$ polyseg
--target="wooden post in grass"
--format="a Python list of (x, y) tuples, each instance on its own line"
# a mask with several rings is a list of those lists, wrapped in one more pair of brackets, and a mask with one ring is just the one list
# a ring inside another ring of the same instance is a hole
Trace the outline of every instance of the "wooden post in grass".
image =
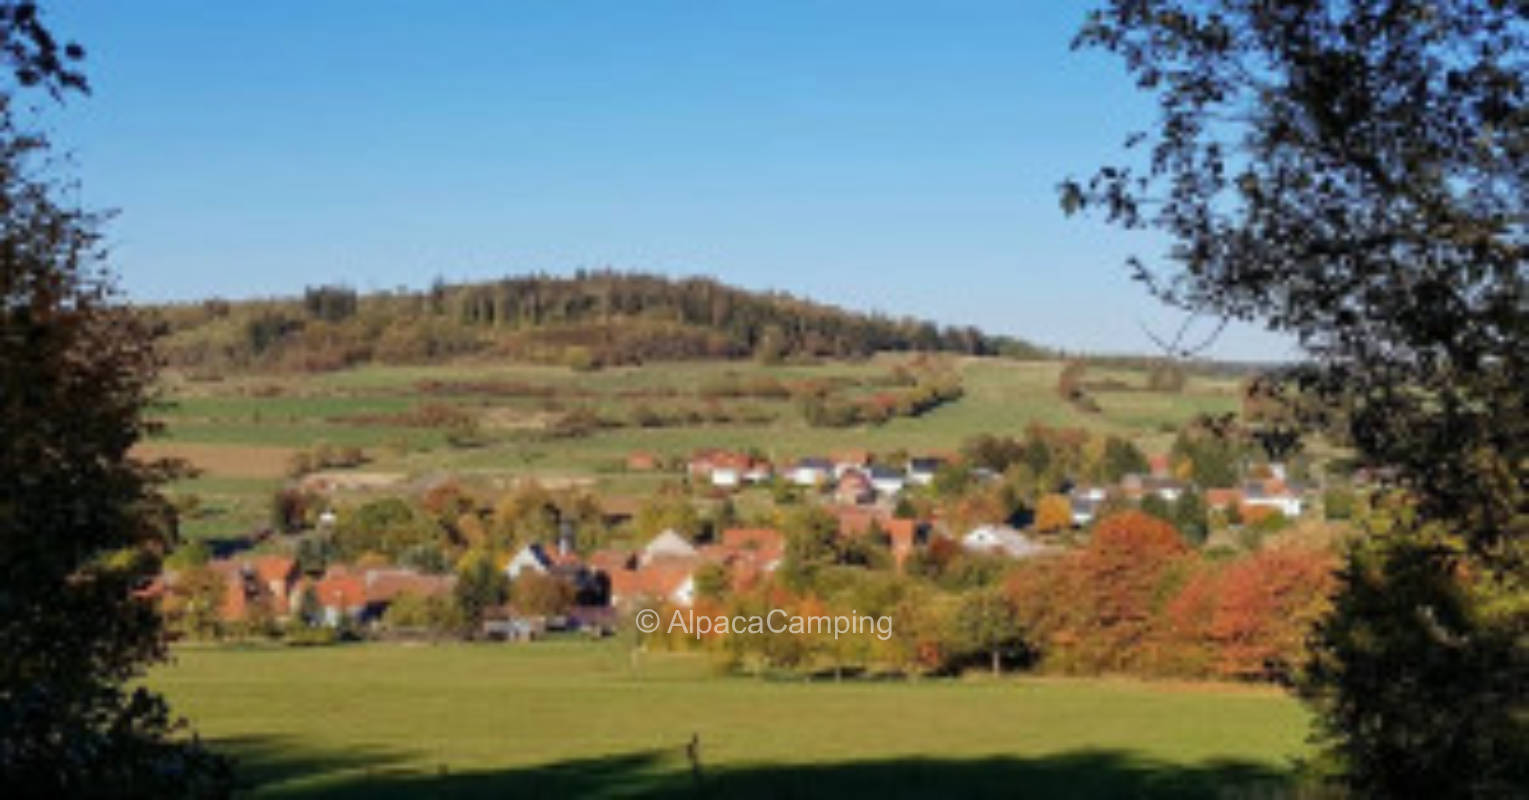
[(698, 732), (693, 732), (690, 742), (686, 745), (685, 752), (690, 765), (694, 784), (698, 789), (701, 781), (700, 745)]

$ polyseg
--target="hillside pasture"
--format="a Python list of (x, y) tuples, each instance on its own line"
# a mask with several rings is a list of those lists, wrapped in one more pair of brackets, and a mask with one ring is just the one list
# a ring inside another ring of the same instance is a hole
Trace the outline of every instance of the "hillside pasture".
[[(1027, 425), (1076, 426), (1132, 438), (1148, 452), (1166, 449), (1177, 427), (1200, 412), (1219, 413), (1236, 409), (1236, 382), (1195, 376), (1180, 394), (1146, 392), (1144, 373), (1115, 369), (1102, 376), (1111, 388), (1093, 393), (1100, 411), (1086, 412), (1063, 400), (1055, 390), (1062, 362), (943, 356), (940, 362), (960, 372), (965, 395), (914, 418), (895, 418), (883, 424), (837, 428), (809, 426), (794, 402), (782, 398), (714, 396), (706, 387), (757, 382), (836, 384), (851, 394), (875, 391), (897, 365), (913, 365), (915, 356), (888, 354), (864, 361), (766, 366), (750, 361), (675, 362), (589, 371), (488, 360), (463, 360), (428, 366), (372, 366), (315, 374), (247, 374), (200, 382), (172, 373), (165, 384), (168, 404), (155, 413), (166, 423), (166, 435), (151, 446), (198, 457), (212, 475), (268, 479), (244, 504), (264, 506), (280, 479), (286, 453), (321, 445), (362, 447), (370, 462), (365, 468), (414, 475), (467, 474), (494, 481), (592, 479), (603, 488), (629, 492), (653, 489), (666, 473), (627, 473), (623, 461), (634, 450), (675, 459), (703, 448), (757, 449), (776, 462), (853, 448), (879, 452), (950, 453), (975, 434), (1019, 435)], [(639, 404), (660, 412), (714, 407), (741, 417), (731, 422), (700, 421), (644, 427), (628, 420)], [(411, 416), (431, 407), (453, 409), (478, 422), (474, 446), (453, 446), (448, 430), (415, 421)], [(574, 436), (552, 437), (547, 428), (567, 412), (581, 407), (623, 423)], [(741, 421), (747, 414), (763, 412), (769, 421)]]

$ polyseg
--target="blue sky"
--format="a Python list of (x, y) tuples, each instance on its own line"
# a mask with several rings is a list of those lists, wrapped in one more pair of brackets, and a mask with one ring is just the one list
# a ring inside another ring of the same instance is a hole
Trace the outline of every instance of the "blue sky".
[[(846, 306), (973, 325), (1055, 346), (1096, 351), (1150, 351), (1140, 325), (1167, 330), (1179, 319), (1147, 297), (1120, 264), (1129, 252), (1155, 255), (1162, 243), (1059, 213), (1054, 184), (1116, 157), (1124, 132), (1152, 121), (1151, 102), (1134, 92), (1118, 64), (1101, 54), (1074, 54), (1066, 45), (1084, 10), (1077, 3), (696, 2), (393, 2), (265, 0), (254, 3), (83, 0), (48, 7), (55, 30), (87, 45), (93, 94), (46, 114), (55, 141), (73, 154), (86, 205), (120, 209), (110, 229), (114, 262), (131, 297), (144, 300), (291, 294), (314, 282), (342, 282), (363, 289), (426, 285), (436, 274), (454, 280), (595, 266), (711, 276), (751, 288), (779, 289)], [(1249, 328), (1225, 334), (1211, 354), (1232, 359), (1288, 356), (1284, 341)]]

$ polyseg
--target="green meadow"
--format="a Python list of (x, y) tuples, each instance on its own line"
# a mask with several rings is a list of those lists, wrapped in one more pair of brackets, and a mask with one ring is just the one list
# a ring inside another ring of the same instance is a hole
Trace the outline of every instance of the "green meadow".
[[(179, 648), (172, 664), (157, 668), (148, 678), (214, 747), (238, 757), (241, 790), (253, 796), (712, 797), (1270, 797), (1288, 790), (1291, 761), (1305, 754), (1306, 714), (1297, 702), (1269, 688), (1031, 677), (927, 679), (906, 682), (777, 680), (712, 674), (704, 657), (681, 653), (634, 653), (623, 638), (601, 642), (551, 641), (528, 645), (379, 643), (325, 648)], [(685, 752), (694, 735), (699, 743), (696, 768)]]

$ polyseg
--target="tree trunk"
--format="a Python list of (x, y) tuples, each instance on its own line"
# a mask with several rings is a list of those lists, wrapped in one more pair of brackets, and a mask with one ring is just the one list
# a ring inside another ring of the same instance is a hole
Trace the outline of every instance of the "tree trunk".
[(993, 648), (991, 655), (992, 676), (996, 677), (1001, 674), (1000, 662), (1001, 662), (999, 649)]

